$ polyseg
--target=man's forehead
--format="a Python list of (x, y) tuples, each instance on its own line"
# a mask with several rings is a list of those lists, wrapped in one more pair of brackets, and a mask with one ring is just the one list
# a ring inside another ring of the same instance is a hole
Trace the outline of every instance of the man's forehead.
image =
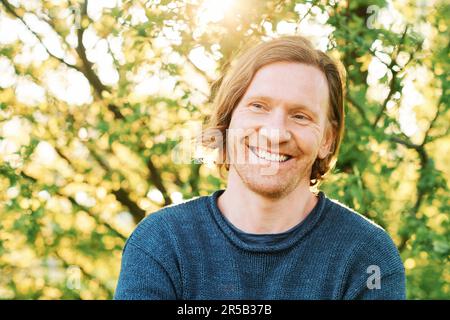
[(282, 101), (289, 105), (304, 104), (308, 101), (313, 104), (327, 104), (328, 92), (328, 85), (325, 75), (316, 67), (298, 63), (275, 63), (264, 66), (256, 73), (249, 87), (244, 95), (245, 99), (255, 97), (262, 97), (269, 98), (273, 101)]
[(287, 79), (285, 80), (290, 80), (294, 78), (298, 81), (303, 80), (307, 80), (307, 83), (311, 83), (311, 81), (322, 83), (326, 83), (326, 77), (323, 71), (317, 67), (313, 65), (303, 63), (295, 62), (275, 62), (263, 66), (255, 73), (255, 77), (261, 78), (265, 78), (269, 77)]

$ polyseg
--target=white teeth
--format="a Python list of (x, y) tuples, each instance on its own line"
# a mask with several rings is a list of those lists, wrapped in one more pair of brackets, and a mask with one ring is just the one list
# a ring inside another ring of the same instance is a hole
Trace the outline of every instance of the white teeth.
[(271, 153), (268, 152), (263, 150), (252, 148), (252, 150), (257, 156), (266, 160), (272, 161), (283, 162), (289, 159), (289, 157), (285, 155), (283, 155)]

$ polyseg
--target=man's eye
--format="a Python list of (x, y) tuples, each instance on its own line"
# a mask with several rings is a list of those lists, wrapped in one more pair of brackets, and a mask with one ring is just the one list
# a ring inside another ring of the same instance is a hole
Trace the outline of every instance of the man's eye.
[(264, 106), (258, 103), (251, 103), (250, 106), (251, 107), (254, 109), (260, 110), (264, 109)]
[(302, 114), (298, 114), (293, 116), (295, 120), (304, 121), (308, 120), (310, 119), (306, 116)]

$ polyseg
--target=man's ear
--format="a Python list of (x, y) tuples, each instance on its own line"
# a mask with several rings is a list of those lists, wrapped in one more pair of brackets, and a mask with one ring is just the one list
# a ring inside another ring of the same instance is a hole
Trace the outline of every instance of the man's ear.
[(334, 131), (332, 126), (329, 122), (326, 127), (325, 133), (323, 138), (319, 149), (318, 156), (319, 159), (323, 159), (327, 157), (332, 151), (332, 148), (334, 144), (335, 136)]

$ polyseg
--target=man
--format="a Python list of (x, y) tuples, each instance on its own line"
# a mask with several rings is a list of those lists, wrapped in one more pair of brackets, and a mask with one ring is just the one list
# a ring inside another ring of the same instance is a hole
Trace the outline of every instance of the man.
[(253, 48), (240, 57), (220, 83), (214, 102), (214, 109), (203, 144), (221, 151), (221, 168), (228, 171), (227, 188), (180, 204), (164, 208), (143, 220), (127, 241), (123, 254), (122, 267), (115, 299), (405, 299), (405, 278), (404, 269), (396, 247), (385, 231), (359, 214), (326, 197), (323, 192), (313, 193), (310, 186), (316, 186), (334, 164), (343, 132), (344, 122), (342, 75), (336, 63), (325, 54), (313, 48), (309, 41), (299, 36), (289, 36), (262, 43)]

